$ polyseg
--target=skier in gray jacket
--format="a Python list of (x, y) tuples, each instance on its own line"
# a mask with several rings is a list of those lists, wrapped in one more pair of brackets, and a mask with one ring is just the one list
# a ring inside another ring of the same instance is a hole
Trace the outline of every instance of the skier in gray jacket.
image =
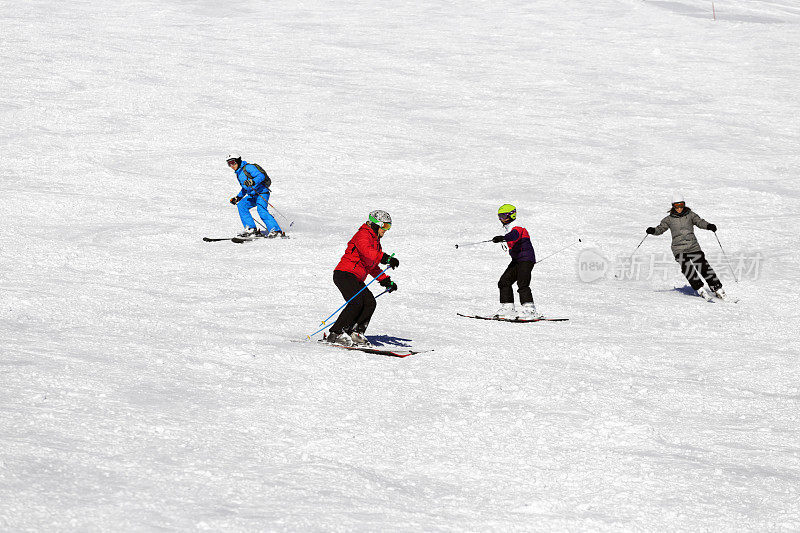
[(664, 217), (658, 226), (646, 228), (646, 233), (652, 235), (660, 235), (670, 229), (672, 238), (671, 248), (676, 260), (681, 266), (682, 272), (698, 295), (706, 299), (711, 298), (705, 289), (703, 279), (707, 283), (710, 290), (715, 293), (718, 298), (725, 299), (725, 294), (722, 285), (715, 272), (707, 260), (694, 234), (694, 226), (716, 232), (717, 226), (707, 222), (685, 205), (684, 196), (678, 193), (673, 195), (672, 206), (668, 216)]

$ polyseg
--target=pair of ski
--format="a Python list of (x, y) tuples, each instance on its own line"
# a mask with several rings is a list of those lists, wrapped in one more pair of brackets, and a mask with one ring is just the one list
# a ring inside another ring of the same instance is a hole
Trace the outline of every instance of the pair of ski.
[(722, 303), (736, 304), (739, 302), (739, 298), (734, 298), (726, 295), (726, 296), (722, 298), (715, 296), (709, 294), (707, 298), (700, 295), (697, 295), (707, 302), (711, 303), (724, 302)]
[[(329, 346), (341, 349), (352, 350), (373, 354), (402, 358), (407, 357), (411, 355), (433, 351), (433, 350), (392, 349), (385, 349), (373, 346), (348, 346), (326, 342), (326, 336), (318, 341), (322, 345)], [(456, 314), (463, 317), (484, 320), (489, 320), (521, 323), (544, 322), (560, 322), (570, 320), (566, 318), (556, 318), (540, 317), (531, 319), (515, 318), (505, 318), (493, 316), (492, 317), (475, 315)], [(308, 342), (306, 341), (292, 341), (295, 342)]]
[[(366, 353), (402, 358), (421, 353), (430, 352), (434, 350), (416, 350), (399, 348), (393, 349), (386, 349), (374, 346), (359, 346), (355, 345), (351, 346), (347, 346), (328, 342), (324, 335), (323, 338), (318, 340), (319, 345), (328, 346), (347, 350), (360, 351)], [(291, 342), (309, 342), (304, 340), (294, 340)]]
[[(263, 239), (268, 239), (267, 235), (261, 235), (246, 237), (232, 237), (218, 238), (204, 237), (202, 241), (209, 242), (230, 241), (239, 244), (256, 240)], [(288, 235), (284, 235), (280, 237), (272, 237), (275, 238), (279, 238), (288, 239), (289, 237)]]
[(497, 315), (493, 316), (468, 315), (460, 313), (456, 313), (462, 317), (483, 320), (501, 321), (505, 322), (522, 323), (547, 322), (557, 322), (568, 321), (568, 318), (558, 318), (540, 317), (527, 319), (519, 317), (501, 317)]

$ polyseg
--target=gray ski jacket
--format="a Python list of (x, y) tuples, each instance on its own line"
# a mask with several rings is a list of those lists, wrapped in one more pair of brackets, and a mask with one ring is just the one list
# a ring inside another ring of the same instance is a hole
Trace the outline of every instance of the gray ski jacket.
[(671, 247), (673, 255), (677, 256), (682, 253), (693, 252), (700, 252), (701, 248), (694, 233), (694, 225), (705, 230), (708, 226), (708, 222), (695, 213), (690, 208), (686, 207), (679, 215), (673, 208), (667, 216), (656, 226), (654, 235), (660, 235), (670, 229), (672, 238)]

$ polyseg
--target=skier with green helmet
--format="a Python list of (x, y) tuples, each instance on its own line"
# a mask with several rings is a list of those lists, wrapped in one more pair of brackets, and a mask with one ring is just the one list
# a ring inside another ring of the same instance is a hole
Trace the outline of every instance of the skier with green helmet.
[[(520, 318), (530, 319), (542, 316), (537, 312), (530, 287), (532, 270), (536, 261), (534, 249), (527, 229), (516, 223), (517, 214), (516, 207), (510, 204), (504, 204), (498, 210), (498, 217), (507, 234), (495, 236), (491, 240), (495, 243), (504, 243), (511, 257), (511, 262), (501, 276), (498, 282), (501, 307), (494, 317), (507, 319)], [(512, 285), (517, 282), (517, 291), (520, 297), (521, 311), (516, 311), (514, 303), (514, 298)]]
[(346, 346), (372, 346), (364, 334), (376, 308), (376, 299), (370, 290), (364, 290), (367, 275), (374, 277), (389, 292), (397, 291), (397, 285), (378, 265), (387, 264), (393, 269), (399, 267), (399, 259), (382, 252), (381, 239), (392, 226), (392, 220), (388, 212), (381, 210), (374, 210), (369, 215), (367, 222), (362, 225), (348, 243), (345, 251), (333, 274), (334, 283), (348, 303), (331, 328), (326, 339), (329, 342)]

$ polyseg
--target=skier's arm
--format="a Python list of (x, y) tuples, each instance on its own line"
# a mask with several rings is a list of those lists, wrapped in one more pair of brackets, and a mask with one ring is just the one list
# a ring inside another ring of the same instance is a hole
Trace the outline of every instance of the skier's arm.
[(369, 270), (369, 274), (374, 278), (378, 279), (379, 283), (380, 282), (390, 278), (389, 277), (386, 273), (382, 273), (382, 269), (376, 266), (377, 267), (372, 268)]
[(654, 235), (660, 235), (662, 234), (669, 229), (668, 221), (668, 217), (665, 217), (660, 223), (659, 225), (654, 228)]
[(237, 205), (239, 201), (243, 198), (246, 192), (244, 188), (242, 188), (238, 194), (229, 200), (231, 204), (236, 205)]
[[(383, 273), (378, 263), (375, 263), (372, 267), (368, 269), (368, 273), (374, 278), (378, 279), (379, 282), (382, 282), (390, 278), (387, 274)], [(385, 256), (387, 254), (383, 254), (381, 257)]]
[[(693, 224), (698, 227), (702, 229), (709, 229), (710, 224), (705, 220), (698, 215), (693, 210), (691, 214)], [(716, 229), (716, 226), (713, 227)]]
[(374, 277), (378, 277), (380, 281), (386, 276), (384, 275), (380, 276), (381, 270), (378, 266), (383, 257), (383, 252), (372, 242), (368, 239), (364, 238), (360, 238), (354, 242), (355, 249), (358, 254), (360, 262), (364, 265), (368, 273)]
[(254, 165), (249, 164), (245, 167), (249, 178), (245, 181), (245, 185), (251, 188), (258, 188), (265, 179), (267, 177), (257, 169)]
[(497, 236), (492, 238), (492, 242), (496, 243), (503, 242), (510, 242), (518, 239), (520, 236), (519, 232), (515, 229), (511, 229), (513, 230), (507, 234), (503, 236)]

